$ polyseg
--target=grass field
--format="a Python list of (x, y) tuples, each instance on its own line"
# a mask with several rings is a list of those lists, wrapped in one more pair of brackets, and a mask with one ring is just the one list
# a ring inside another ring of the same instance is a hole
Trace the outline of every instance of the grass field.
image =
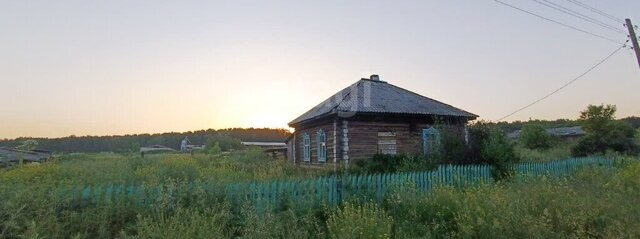
[(381, 204), (360, 200), (346, 203), (338, 207), (318, 206), (311, 207), (303, 202), (290, 201), (277, 208), (260, 213), (250, 204), (234, 205), (213, 193), (195, 187), (189, 197), (194, 200), (182, 200), (169, 195), (162, 196), (151, 202), (153, 206), (135, 204), (124, 200), (106, 204), (92, 205), (75, 205), (64, 195), (52, 195), (51, 188), (81, 185), (133, 184), (140, 185), (174, 185), (189, 182), (206, 182), (225, 183), (307, 178), (329, 174), (330, 170), (309, 170), (292, 167), (282, 162), (271, 159), (255, 149), (221, 155), (147, 155), (144, 160), (135, 155), (101, 154), (78, 154), (59, 157), (56, 162), (35, 166), (23, 166), (0, 172), (0, 238), (414, 238), (418, 237), (493, 238), (556, 238), (561, 237), (636, 238), (640, 235), (640, 163), (633, 160), (614, 169), (585, 168), (565, 178), (533, 177), (469, 188), (440, 187), (427, 194), (419, 193), (414, 185), (408, 184), (392, 189)]

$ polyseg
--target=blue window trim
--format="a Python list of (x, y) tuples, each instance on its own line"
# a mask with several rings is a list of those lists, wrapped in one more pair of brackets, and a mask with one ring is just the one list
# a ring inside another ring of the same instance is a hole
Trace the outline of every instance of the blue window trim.
[(317, 143), (317, 153), (318, 161), (321, 162), (326, 162), (327, 158), (326, 136), (325, 132), (321, 129), (319, 130), (318, 130), (316, 139)]
[(303, 135), (303, 159), (305, 162), (309, 162), (311, 158), (311, 145), (310, 138), (309, 134), (305, 133)]
[(431, 128), (423, 129), (422, 133), (423, 145), (423, 153), (426, 155), (430, 154), (434, 152), (434, 148), (430, 147), (434, 145), (429, 145), (429, 141), (432, 140), (434, 141), (436, 146), (440, 144), (440, 134), (438, 130), (433, 127), (429, 127)]

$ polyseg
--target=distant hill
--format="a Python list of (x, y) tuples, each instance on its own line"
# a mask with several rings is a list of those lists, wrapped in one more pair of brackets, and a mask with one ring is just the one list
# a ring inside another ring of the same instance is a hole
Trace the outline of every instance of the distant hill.
[(9, 140), (0, 140), (0, 146), (4, 146), (13, 147), (19, 145), (22, 141), (32, 139), (38, 141), (38, 148), (56, 152), (133, 152), (138, 151), (140, 146), (153, 145), (157, 144), (179, 149), (180, 141), (186, 137), (194, 144), (205, 144), (209, 137), (219, 134), (223, 134), (244, 141), (279, 142), (284, 142), (286, 138), (290, 136), (290, 132), (285, 129), (257, 128), (230, 128), (228, 129), (215, 130), (213, 129), (184, 132), (176, 132), (153, 134), (142, 134), (111, 136), (71, 136), (60, 138), (39, 138), (25, 137)]

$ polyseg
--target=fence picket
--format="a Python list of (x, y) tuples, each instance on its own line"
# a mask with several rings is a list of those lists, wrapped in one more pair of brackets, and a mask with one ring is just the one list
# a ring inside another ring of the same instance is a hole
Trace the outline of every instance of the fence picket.
[[(416, 189), (423, 192), (430, 192), (435, 185), (447, 185), (455, 187), (475, 186), (493, 181), (492, 172), (492, 167), (487, 165), (439, 165), (435, 170), (422, 172), (410, 172), (337, 176), (333, 176), (297, 181), (276, 181), (260, 183), (255, 182), (230, 184), (224, 187), (227, 198), (234, 204), (246, 198), (253, 203), (257, 210), (261, 212), (282, 202), (285, 197), (293, 201), (309, 203), (317, 205), (325, 202), (329, 205), (334, 206), (353, 198), (357, 198), (361, 195), (372, 195), (380, 204), (390, 188), (400, 187), (409, 183), (415, 185)], [(165, 197), (169, 200), (175, 200), (179, 197), (185, 200), (194, 200), (191, 192), (197, 188), (203, 189), (207, 192), (217, 189), (208, 182), (197, 185), (192, 182), (185, 185), (172, 186), (168, 185), (147, 188), (143, 185), (109, 185), (102, 187), (72, 187), (58, 190), (64, 195), (71, 198), (73, 203), (77, 205), (112, 203), (119, 199), (126, 198), (138, 205), (153, 205), (153, 202)], [(599, 157), (583, 157), (550, 162), (522, 163), (514, 166), (514, 170), (520, 175), (545, 175), (558, 177), (572, 172), (580, 168), (588, 166), (614, 167), (616, 163), (611, 159)]]

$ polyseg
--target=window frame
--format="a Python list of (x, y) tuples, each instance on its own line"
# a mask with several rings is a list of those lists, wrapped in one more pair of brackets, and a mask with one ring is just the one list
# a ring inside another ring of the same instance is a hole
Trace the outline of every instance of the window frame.
[(303, 133), (302, 136), (303, 140), (302, 144), (303, 152), (303, 161), (306, 162), (310, 162), (311, 160), (311, 142), (310, 137), (308, 133)]
[(318, 162), (326, 162), (327, 160), (327, 147), (326, 143), (327, 141), (326, 134), (323, 129), (319, 129), (316, 136), (317, 146), (317, 156)]

